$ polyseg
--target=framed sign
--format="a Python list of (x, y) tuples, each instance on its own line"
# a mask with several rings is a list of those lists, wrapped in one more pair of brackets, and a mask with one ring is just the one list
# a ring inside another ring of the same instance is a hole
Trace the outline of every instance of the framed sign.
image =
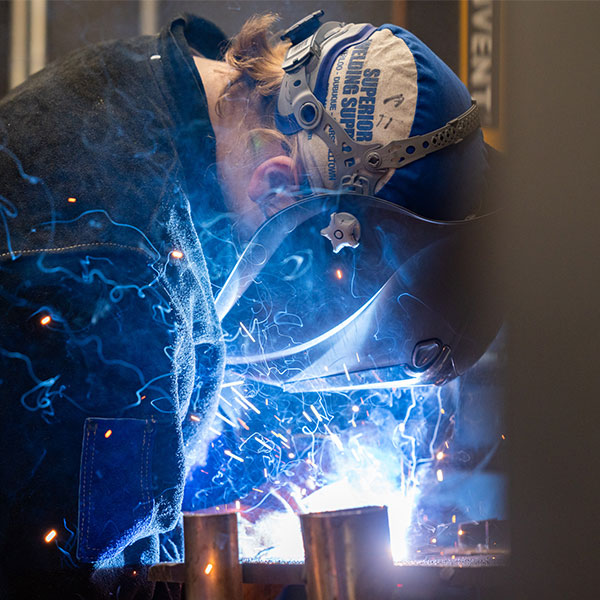
[(480, 107), (482, 124), (486, 141), (498, 149), (504, 149), (503, 119), (503, 76), (503, 3), (492, 0), (461, 0), (460, 7), (460, 74), (461, 78)]

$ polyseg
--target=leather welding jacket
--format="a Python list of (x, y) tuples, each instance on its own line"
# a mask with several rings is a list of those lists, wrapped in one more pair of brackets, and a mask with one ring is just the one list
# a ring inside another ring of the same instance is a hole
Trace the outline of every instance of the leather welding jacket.
[[(26, 562), (45, 574), (83, 563), (117, 566), (181, 559), (181, 540), (174, 535), (161, 545), (158, 534), (174, 530), (179, 521), (186, 460), (194, 451), (216, 409), (224, 353), (199, 226), (221, 203), (215, 171), (215, 137), (210, 123), (204, 89), (192, 57), (192, 48), (208, 58), (218, 59), (226, 39), (215, 25), (188, 15), (175, 20), (158, 35), (84, 47), (33, 76), (0, 101), (0, 337), (1, 551), (5, 568), (0, 584), (8, 590)], [(56, 536), (47, 543), (45, 536), (54, 529)]]

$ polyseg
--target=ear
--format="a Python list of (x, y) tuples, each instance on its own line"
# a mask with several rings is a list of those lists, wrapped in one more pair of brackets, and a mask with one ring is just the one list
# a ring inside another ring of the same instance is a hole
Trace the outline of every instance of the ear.
[(293, 160), (288, 156), (282, 155), (270, 158), (259, 165), (253, 173), (247, 188), (248, 197), (259, 206), (265, 215), (269, 217), (294, 202), (293, 197), (287, 192), (287, 188), (297, 184), (295, 172), (293, 166)]

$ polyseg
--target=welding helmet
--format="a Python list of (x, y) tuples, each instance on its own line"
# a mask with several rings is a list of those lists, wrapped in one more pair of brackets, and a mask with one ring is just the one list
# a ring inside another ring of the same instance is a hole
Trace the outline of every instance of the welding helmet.
[(496, 301), (498, 296), (486, 246), (495, 217), (489, 216), (454, 222), (430, 221), (387, 201), (354, 193), (341, 192), (318, 195), (300, 201), (275, 214), (260, 228), (245, 249), (216, 300), (217, 313), (222, 321), (227, 349), (227, 364), (248, 378), (283, 387), (289, 391), (334, 390), (405, 386), (445, 382), (464, 372), (482, 355), (500, 327), (500, 313)]
[[(443, 383), (466, 371), (483, 353), (499, 329), (500, 319), (486, 245), (495, 216), (471, 217), (470, 208), (451, 199), (458, 186), (468, 197), (465, 168), (469, 169), (474, 179), (483, 174), (485, 158), (476, 105), (451, 71), (413, 35), (392, 25), (377, 29), (367, 24), (319, 23), (320, 10), (283, 33), (292, 42), (283, 64), (284, 74), (276, 112), (277, 127), (287, 135), (299, 134), (299, 151), (314, 193), (270, 217), (249, 242), (215, 302), (227, 345), (227, 364), (247, 377), (295, 391), (341, 390)], [(390, 47), (401, 55), (381, 81)], [(445, 196), (446, 210), (434, 199)], [(396, 89), (399, 76), (406, 84)]]

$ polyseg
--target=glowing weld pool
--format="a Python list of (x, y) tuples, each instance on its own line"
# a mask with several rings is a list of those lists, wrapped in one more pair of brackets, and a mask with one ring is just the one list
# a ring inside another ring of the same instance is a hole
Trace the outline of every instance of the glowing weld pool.
[(304, 558), (298, 514), (372, 505), (388, 505), (394, 562), (408, 565), (456, 547), (460, 523), (492, 518), (505, 518), (503, 474), (487, 467), (502, 454), (504, 439), (498, 405), (491, 402), (498, 393), (489, 374), (496, 369), (497, 352), (492, 348), (468, 376), (444, 386), (421, 386), (408, 389), (361, 391), (339, 394), (293, 394), (238, 380), (224, 387), (210, 447), (201, 464), (192, 471), (186, 490), (185, 510), (206, 510), (213, 506), (240, 511), (239, 538), (241, 559), (250, 562), (302, 562)]

